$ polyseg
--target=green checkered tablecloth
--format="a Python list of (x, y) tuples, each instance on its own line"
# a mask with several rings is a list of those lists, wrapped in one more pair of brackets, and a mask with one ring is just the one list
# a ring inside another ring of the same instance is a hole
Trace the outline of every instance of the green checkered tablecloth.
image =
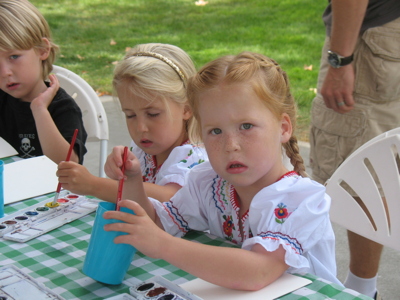
[[(95, 214), (93, 213), (25, 243), (19, 243), (0, 239), (0, 266), (13, 264), (32, 277), (66, 299), (76, 299), (83, 300), (108, 298), (123, 293), (129, 293), (129, 286), (135, 285), (156, 275), (162, 276), (176, 284), (180, 284), (196, 278), (162, 260), (151, 259), (137, 252), (122, 284), (117, 286), (107, 285), (97, 282), (86, 276), (82, 272), (83, 263), (88, 245)], [(309, 285), (280, 298), (282, 300), (305, 300), (330, 299), (351, 300), (367, 300), (372, 298), (361, 295), (355, 291), (349, 290), (309, 274), (298, 275), (314, 281)], [(218, 238), (200, 232), (189, 232), (185, 238), (210, 245), (233, 247), (230, 243)], [(10, 214), (45, 200), (54, 198), (54, 193), (5, 206), (5, 213)]]
[(5, 164), (17, 161), (23, 159), (17, 156), (12, 156), (10, 157), (5, 157), (0, 159), (1, 160), (5, 163), (3, 164)]

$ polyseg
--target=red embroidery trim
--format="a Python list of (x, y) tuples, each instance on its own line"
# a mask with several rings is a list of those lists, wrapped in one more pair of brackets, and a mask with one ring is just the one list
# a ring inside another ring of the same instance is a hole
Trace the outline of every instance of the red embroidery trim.
[(300, 175), (296, 172), (294, 171), (290, 171), (286, 173), (280, 177), (277, 181), (277, 182), (284, 178), (289, 177), (299, 176)]

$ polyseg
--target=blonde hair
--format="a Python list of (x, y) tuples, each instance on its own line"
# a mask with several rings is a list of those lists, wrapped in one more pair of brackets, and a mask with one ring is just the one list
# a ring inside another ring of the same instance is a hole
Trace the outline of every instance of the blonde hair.
[(198, 126), (191, 132), (191, 140), (201, 140), (201, 120), (199, 117), (199, 95), (204, 92), (217, 86), (222, 83), (248, 83), (260, 99), (279, 121), (284, 112), (288, 115), (291, 121), (293, 129), (293, 133), (288, 142), (284, 143), (283, 146), (296, 172), (302, 176), (307, 177), (303, 160), (299, 152), (299, 147), (294, 132), (296, 125), (297, 109), (295, 101), (290, 91), (289, 81), (287, 75), (275, 61), (263, 55), (250, 52), (243, 52), (235, 56), (225, 56), (217, 59), (203, 66), (196, 75), (189, 80), (187, 89), (189, 101), (195, 116), (199, 122)]
[[(157, 43), (149, 43), (147, 44), (140, 44), (131, 49), (125, 56), (123, 60), (118, 63), (114, 71), (113, 84), (114, 92), (120, 85), (127, 85), (132, 93), (141, 97), (150, 102), (154, 100), (155, 96), (159, 96), (165, 102), (168, 108), (167, 98), (181, 105), (189, 105), (186, 93), (186, 87), (188, 78), (194, 75), (196, 71), (194, 64), (190, 57), (185, 51), (174, 45)], [(194, 128), (196, 122), (193, 116), (187, 122), (187, 128), (188, 134)]]
[(57, 54), (59, 47), (52, 42), (50, 29), (46, 20), (36, 7), (28, 1), (24, 0), (0, 0), (0, 51), (21, 50), (29, 50), (33, 48), (36, 51), (47, 48), (47, 44), (43, 40), (44, 37), (50, 42), (50, 50), (48, 58), (42, 62), (43, 69), (42, 72), (43, 80), (47, 79)]

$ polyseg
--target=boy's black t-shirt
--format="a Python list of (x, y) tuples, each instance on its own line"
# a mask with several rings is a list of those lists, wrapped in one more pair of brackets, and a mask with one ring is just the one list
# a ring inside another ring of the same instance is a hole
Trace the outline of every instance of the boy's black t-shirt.
[[(43, 155), (33, 115), (30, 107), (30, 103), (19, 100), (0, 90), (0, 136), (18, 151), (20, 157), (27, 158)], [(70, 143), (72, 139), (75, 129), (78, 129), (78, 133), (74, 148), (79, 158), (79, 162), (82, 164), (84, 155), (87, 151), (85, 145), (87, 134), (84, 128), (81, 110), (74, 100), (61, 88), (60, 88), (48, 108), (48, 109), (61, 135)]]

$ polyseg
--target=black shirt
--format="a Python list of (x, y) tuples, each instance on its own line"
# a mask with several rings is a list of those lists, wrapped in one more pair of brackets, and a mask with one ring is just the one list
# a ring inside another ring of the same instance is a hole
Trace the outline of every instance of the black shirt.
[[(369, 28), (381, 26), (400, 17), (400, 0), (369, 0), (364, 19), (361, 28), (360, 33), (362, 33)], [(330, 36), (331, 29), (332, 25), (332, 13), (331, 0), (326, 9), (323, 14), (323, 20), (325, 24), (328, 36)]]
[[(43, 155), (37, 131), (35, 121), (30, 106), (31, 102), (24, 102), (11, 96), (0, 89), (0, 136), (18, 151), (20, 157), (27, 158)], [(85, 145), (87, 134), (84, 128), (81, 110), (74, 100), (61, 87), (57, 92), (54, 98), (48, 107), (48, 110), (56, 126), (63, 137), (70, 143), (75, 129), (78, 129), (78, 133), (74, 148), (79, 158), (79, 163), (83, 164), (83, 156), (87, 151)]]

